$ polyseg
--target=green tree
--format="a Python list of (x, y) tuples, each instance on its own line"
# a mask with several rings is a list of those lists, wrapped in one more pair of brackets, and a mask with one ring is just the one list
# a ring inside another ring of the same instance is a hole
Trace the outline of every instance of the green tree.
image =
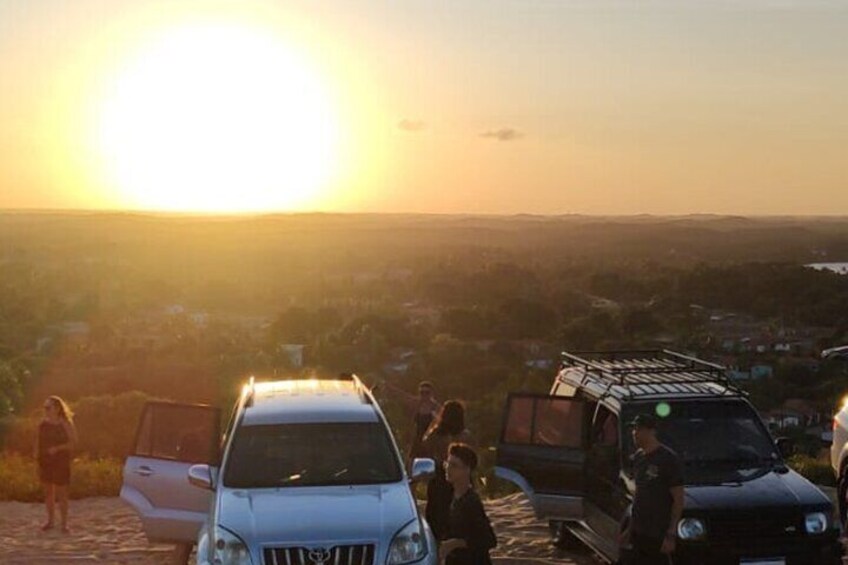
[(24, 373), (15, 367), (9, 361), (0, 361), (0, 418), (14, 414), (20, 406), (23, 396), (23, 387)]

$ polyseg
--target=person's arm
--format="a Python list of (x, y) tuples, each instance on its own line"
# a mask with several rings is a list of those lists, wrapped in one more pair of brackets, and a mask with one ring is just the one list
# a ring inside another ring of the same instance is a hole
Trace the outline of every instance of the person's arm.
[(494, 548), (497, 546), (497, 539), (487, 515), (480, 499), (475, 495), (470, 504), (468, 509), (469, 517), (469, 524), (468, 535), (465, 541), (467, 545), (472, 551), (479, 552), (485, 552)]
[(679, 459), (675, 458), (670, 461), (668, 468), (668, 483), (670, 492), (672, 499), (672, 504), (670, 521), (661, 550), (665, 554), (670, 554), (674, 552), (676, 546), (677, 526), (681, 518), (684, 507), (684, 486), (682, 464)]
[(458, 549), (461, 549), (467, 547), (465, 540), (458, 538), (452, 538), (444, 541), (439, 544), (439, 558), (440, 562), (444, 562), (449, 554)]
[(67, 451), (69, 452), (73, 449), (77, 442), (77, 436), (75, 426), (69, 420), (63, 420), (62, 424), (68, 438), (65, 443), (51, 448), (51, 453), (55, 453), (61, 451)]
[(443, 442), (440, 435), (432, 433), (427, 433), (423, 439), (420, 447), (421, 449), (421, 456), (437, 460), (444, 458), (444, 453), (441, 453), (442, 449), (442, 444)]
[(37, 429), (36, 432), (34, 446), (33, 458), (37, 460), (39, 456), (39, 435), (40, 437), (39, 429)]
[(670, 522), (662, 547), (662, 553), (670, 554), (674, 552), (676, 544), (677, 529), (677, 525), (681, 519), (684, 506), (684, 486), (674, 486), (670, 490), (673, 501), (672, 505)]
[(419, 399), (417, 396), (406, 391), (386, 380), (383, 381), (388, 392), (395, 395), (397, 399), (403, 403), (409, 410), (417, 410), (417, 407)]

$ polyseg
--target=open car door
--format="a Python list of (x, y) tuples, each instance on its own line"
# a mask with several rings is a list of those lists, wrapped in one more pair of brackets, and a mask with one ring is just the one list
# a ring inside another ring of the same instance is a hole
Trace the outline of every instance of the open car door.
[(194, 543), (208, 511), (210, 492), (192, 485), (188, 482), (188, 470), (192, 465), (202, 463), (218, 467), (218, 451), (220, 410), (206, 405), (190, 405), (162, 402), (150, 402), (145, 405), (137, 430), (135, 444), (124, 466), (121, 498), (139, 514), (146, 535), (151, 542)]
[(583, 519), (585, 443), (584, 422), (584, 404), (580, 399), (544, 395), (522, 394), (512, 394), (508, 397), (496, 459), (496, 476), (514, 483), (522, 489), (530, 500), (538, 518), (570, 521)]

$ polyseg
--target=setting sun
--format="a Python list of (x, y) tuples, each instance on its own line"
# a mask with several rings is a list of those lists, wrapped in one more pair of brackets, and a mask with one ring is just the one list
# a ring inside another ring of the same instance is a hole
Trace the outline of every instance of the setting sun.
[(129, 59), (109, 86), (99, 112), (97, 139), (105, 174), (127, 200), (142, 208), (160, 210), (225, 211), (290, 210), (313, 206), (337, 166), (338, 122), (328, 90), (315, 70), (278, 36), (245, 26), (211, 25), (184, 26), (161, 35)]

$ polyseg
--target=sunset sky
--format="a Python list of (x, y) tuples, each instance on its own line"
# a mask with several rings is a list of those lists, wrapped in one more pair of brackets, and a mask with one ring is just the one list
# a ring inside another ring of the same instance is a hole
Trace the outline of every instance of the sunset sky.
[(847, 214), (848, 203), (848, 2), (809, 0), (635, 0), (631, 1), (507, 0), (328, 0), (288, 1), (0, 0), (0, 208), (97, 209), (222, 212), (327, 210), (357, 212), (663, 214), (708, 213), (757, 214)]

